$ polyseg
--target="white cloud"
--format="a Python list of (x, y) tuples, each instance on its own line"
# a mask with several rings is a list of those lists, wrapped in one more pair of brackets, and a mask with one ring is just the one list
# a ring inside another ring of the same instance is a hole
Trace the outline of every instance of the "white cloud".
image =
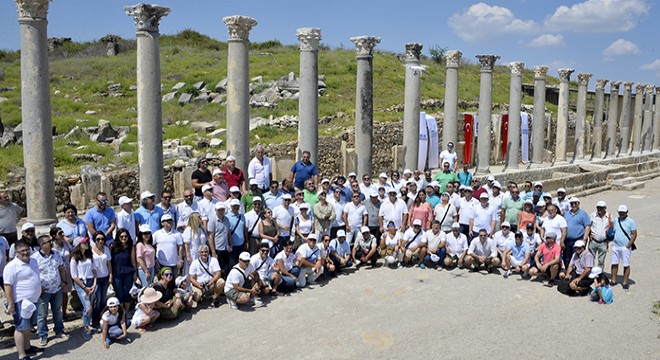
[(522, 34), (536, 31), (537, 25), (533, 20), (523, 20), (516, 17), (511, 10), (505, 7), (493, 6), (481, 2), (471, 6), (462, 13), (454, 13), (448, 20), (448, 25), (458, 37), (467, 42), (471, 43), (486, 42), (508, 33), (520, 33)]
[(660, 59), (656, 59), (656, 60), (650, 63), (644, 64), (641, 66), (640, 67), (641, 70), (660, 71)]
[(528, 47), (550, 47), (566, 45), (565, 44), (563, 35), (559, 34), (554, 35), (552, 34), (542, 34), (527, 44)]
[(550, 31), (605, 32), (623, 32), (628, 31), (635, 27), (639, 18), (649, 12), (649, 6), (645, 0), (588, 0), (569, 7), (563, 5), (558, 7), (554, 13), (544, 23), (545, 27)]
[(618, 39), (606, 48), (604, 49), (602, 53), (604, 60), (609, 61), (613, 60), (615, 57), (640, 54), (641, 52), (637, 45), (627, 40), (623, 39)]

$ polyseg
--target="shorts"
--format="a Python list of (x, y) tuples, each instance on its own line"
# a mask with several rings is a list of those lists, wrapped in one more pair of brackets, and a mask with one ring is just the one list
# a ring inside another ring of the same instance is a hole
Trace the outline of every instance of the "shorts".
[[(22, 300), (15, 303), (15, 312), (13, 315), (15, 330), (20, 331), (29, 331), (31, 328), (31, 318), (23, 318), (21, 315), (22, 304)], [(36, 309), (32, 316), (34, 317), (37, 313)]]
[(509, 255), (509, 259), (511, 266), (515, 266), (515, 267), (524, 265), (523, 264), (523, 262), (521, 259), (520, 261), (516, 259), (513, 255)]
[(245, 293), (232, 288), (225, 292), (226, 299), (227, 298), (235, 301), (237, 300)]
[(625, 267), (629, 267), (630, 265), (631, 250), (625, 247), (612, 246), (611, 255), (611, 265), (618, 265), (621, 263)]

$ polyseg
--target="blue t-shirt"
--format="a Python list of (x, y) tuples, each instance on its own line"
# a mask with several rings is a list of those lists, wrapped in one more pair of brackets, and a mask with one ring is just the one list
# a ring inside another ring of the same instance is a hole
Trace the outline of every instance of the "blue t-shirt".
[[(151, 212), (147, 210), (143, 205), (137, 210), (135, 212), (135, 220), (141, 225), (146, 224), (150, 227), (152, 234), (161, 228), (161, 222), (160, 220), (164, 213), (163, 209), (155, 205), (154, 208)], [(176, 223), (173, 224), (176, 225)]]
[(297, 161), (290, 170), (295, 176), (294, 186), (300, 189), (304, 189), (304, 182), (308, 179), (312, 178), (313, 176), (318, 175), (318, 170), (316, 166), (312, 163), (305, 164), (301, 161)]
[(472, 177), (473, 177), (471, 173), (468, 171), (467, 173), (463, 171), (461, 171), (457, 173), (457, 175), (460, 185), (469, 186), (471, 186)]
[(590, 226), (591, 220), (588, 214), (584, 210), (580, 209), (573, 215), (572, 211), (567, 211), (564, 216), (567, 223), (567, 233), (566, 238), (573, 240), (579, 240), (583, 238), (585, 234), (585, 230), (586, 226)]
[(426, 197), (426, 201), (430, 203), (432, 208), (434, 209), (437, 204), (440, 203), (440, 199), (438, 196), (434, 195), (432, 196), (428, 196)]
[[(636, 223), (629, 216), (624, 220), (620, 220), (620, 218), (612, 218), (612, 225), (614, 228), (614, 245), (620, 247), (625, 247), (628, 243), (630, 241), (628, 237), (633, 238), (632, 237), (632, 231), (637, 230)], [(624, 229), (628, 236), (627, 238), (623, 231)], [(621, 222), (619, 226), (619, 221)]]
[(245, 232), (244, 230), (246, 226), (246, 220), (243, 214), (234, 214), (230, 212), (226, 217), (229, 221), (230, 226), (229, 229), (230, 233), (234, 228), (233, 234), (231, 236), (232, 247), (235, 246), (239, 246), (245, 243)]
[(330, 249), (334, 250), (337, 254), (337, 255), (341, 257), (345, 257), (346, 255), (351, 253), (350, 246), (350, 245), (347, 240), (342, 243), (338, 241), (340, 240), (334, 239), (333, 239), (330, 244)]
[[(101, 213), (98, 209), (98, 207), (93, 207), (95, 208), (89, 210), (85, 215), (85, 222), (87, 223), (92, 222), (96, 231), (101, 231), (105, 233), (109, 228), (113, 220), (116, 220), (116, 216), (114, 211), (109, 207), (105, 207)], [(113, 239), (112, 234), (109, 234), (106, 239), (106, 244), (110, 244)], [(95, 234), (89, 234), (91, 239)]]
[(523, 261), (525, 257), (525, 254), (530, 252), (530, 245), (523, 241), (523, 243), (519, 246), (517, 245), (515, 241), (508, 243), (507, 247), (511, 250), (511, 254), (515, 259), (519, 261)]

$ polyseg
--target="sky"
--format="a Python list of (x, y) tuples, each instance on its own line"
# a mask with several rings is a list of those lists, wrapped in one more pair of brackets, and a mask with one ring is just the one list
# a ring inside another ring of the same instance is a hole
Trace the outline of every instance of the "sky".
[[(521, 60), (530, 69), (537, 65), (550, 65), (550, 75), (557, 76), (557, 69), (566, 67), (575, 69), (572, 79), (580, 72), (593, 73), (589, 88), (594, 89), (596, 79), (618, 80), (660, 85), (660, 53), (657, 27), (652, 20), (660, 18), (660, 3), (650, 0), (595, 0), (573, 1), (521, 0), (490, 0), (482, 2), (459, 0), (336, 0), (332, 1), (296, 0), (162, 0), (157, 4), (172, 7), (171, 13), (161, 20), (160, 30), (162, 34), (173, 34), (189, 28), (223, 41), (227, 40), (227, 30), (222, 20), (223, 16), (244, 15), (257, 19), (258, 25), (250, 32), (250, 40), (257, 42), (276, 39), (285, 44), (297, 44), (296, 29), (302, 27), (321, 27), (322, 43), (334, 47), (354, 48), (349, 37), (361, 35), (380, 36), (382, 40), (377, 49), (402, 53), (406, 42), (422, 42), (425, 55), (432, 46), (462, 51), (464, 59), (475, 60), (475, 54), (495, 54), (502, 57), (497, 63), (502, 65)], [(123, 6), (134, 4), (111, 0), (55, 0), (50, 3), (48, 37), (70, 37), (75, 41), (90, 41), (115, 33), (125, 38), (135, 38), (135, 28), (132, 20), (123, 12)], [(0, 0), (0, 49), (14, 50), (20, 48), (15, 0)]]

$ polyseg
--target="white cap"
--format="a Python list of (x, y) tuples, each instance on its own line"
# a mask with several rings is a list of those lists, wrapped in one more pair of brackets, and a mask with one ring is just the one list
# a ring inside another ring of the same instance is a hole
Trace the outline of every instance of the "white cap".
[(435, 254), (431, 254), (430, 257), (431, 261), (436, 262), (436, 263), (440, 260), (439, 256)]
[(388, 177), (386, 173), (384, 172), (382, 172), (379, 174), (379, 178), (386, 178)]
[(113, 306), (119, 306), (120, 304), (118, 298), (114, 297), (110, 297), (109, 299), (108, 297), (106, 304), (108, 307)]
[(387, 190), (388, 195), (390, 193), (395, 193), (396, 195), (397, 191), (396, 188), (392, 187), (389, 187)]
[(586, 246), (584, 241), (582, 240), (577, 240), (574, 244), (573, 248), (578, 247), (584, 247)]
[(361, 233), (370, 232), (369, 228), (366, 226), (362, 226), (361, 229)]
[(378, 191), (371, 191), (370, 193), (370, 197), (377, 197), (379, 196)]
[(472, 192), (474, 191), (472, 187), (470, 186), (465, 186), (464, 190), (466, 190)]
[(510, 228), (511, 226), (509, 222), (508, 221), (504, 221), (503, 223), (502, 221), (501, 227), (506, 227)]
[(500, 189), (502, 188), (501, 184), (497, 181), (494, 181), (494, 184), (493, 182), (492, 187), (498, 187), (496, 188)]
[(119, 198), (118, 202), (120, 206), (127, 204), (132, 203), (132, 199), (127, 197), (128, 196), (123, 196)]
[(225, 174), (223, 173), (225, 172), (220, 169), (215, 169), (212, 173), (213, 177), (214, 176), (217, 174)]
[(161, 222), (166, 221), (173, 220), (172, 216), (169, 214), (164, 214), (164, 215), (160, 217), (162, 218), (160, 220)]
[(141, 193), (140, 197), (141, 201), (151, 197), (155, 197), (155, 195), (149, 191), (145, 191)]
[(336, 236), (338, 237), (336, 238), (342, 237), (346, 237), (345, 231), (343, 230), (338, 230)]
[(534, 205), (533, 201), (528, 199), (529, 200), (525, 200), (524, 203), (525, 204), (529, 204), (533, 206)]
[(227, 208), (223, 202), (217, 202), (215, 205), (215, 209), (218, 210), (223, 209), (221, 210), (226, 210)]
[(255, 179), (253, 178), (249, 180), (249, 185), (258, 185), (258, 181)]
[(285, 193), (282, 197), (283, 200), (291, 200), (292, 198), (290, 194), (289, 193)]
[(183, 276), (178, 276), (175, 280), (175, 285), (178, 287), (182, 285), (180, 284), (184, 281), (188, 281), (188, 275), (181, 275)]
[(451, 228), (454, 229), (458, 229), (460, 228), (460, 224), (458, 222), (454, 222), (453, 224), (452, 222)]
[(465, 190), (466, 188), (466, 186), (464, 185), (460, 185), (459, 187), (459, 191)]
[(601, 267), (595, 266), (593, 267), (592, 267), (590, 272), (588, 276), (589, 276), (589, 278), (593, 279), (595, 278), (603, 272), (603, 270)]
[(234, 161), (237, 159), (232, 155), (230, 155), (226, 157), (226, 161)]
[(542, 196), (542, 198), (552, 198), (551, 194), (549, 193), (543, 193)]
[(144, 233), (148, 232), (151, 233), (151, 229), (149, 225), (145, 224), (143, 224), (139, 226), (139, 232)]
[(413, 174), (413, 172), (409, 169), (405, 169), (403, 172), (403, 174)]
[(310, 207), (308, 203), (303, 203), (298, 207), (301, 209), (309, 209)]
[(307, 238), (309, 240), (315, 240), (316, 242), (317, 238), (317, 237), (315, 233), (310, 233)]
[(491, 175), (487, 177), (487, 181), (495, 181), (495, 177), (492, 175)]
[(628, 210), (627, 206), (622, 204), (623, 205), (619, 205), (618, 208), (617, 212), (628, 212)]
[(575, 202), (580, 203), (580, 202), (579, 198), (575, 197), (571, 197), (569, 200), (569, 203), (573, 203)]
[(566, 189), (562, 187), (563, 188), (558, 188), (557, 191), (557, 193), (566, 193)]
[(330, 180), (326, 178), (325, 178), (321, 181), (322, 185), (324, 183), (330, 183)]
[(240, 206), (241, 204), (239, 200), (237, 199), (231, 199), (229, 203), (230, 206)]
[(440, 187), (440, 185), (438, 181), (432, 181), (430, 184), (434, 187)]
[(29, 301), (22, 301), (21, 304), (20, 314), (23, 319), (29, 319), (36, 310), (36, 305), (33, 303)]
[(21, 231), (25, 231), (29, 229), (34, 229), (35, 227), (35, 225), (31, 223), (28, 222), (28, 223), (23, 224), (21, 228)]
[(250, 256), (249, 252), (241, 252), (239, 256), (239, 260), (246, 261), (250, 261)]
[(546, 206), (546, 202), (542, 200), (539, 200), (536, 205), (540, 207), (541, 206)]
[(606, 202), (604, 201), (598, 201), (596, 205), (596, 207), (603, 207), (603, 208), (607, 207)]
[(240, 192), (240, 188), (239, 188), (236, 186), (232, 186), (229, 190), (229, 192), (233, 193), (234, 192)]
[(421, 219), (415, 219), (413, 222), (413, 226), (421, 226), (422, 224), (422, 223)]
[(202, 188), (202, 192), (206, 192), (208, 190), (213, 190), (213, 187), (210, 185), (204, 185)]
[(543, 187), (541, 186), (543, 186), (542, 182), (538, 181), (537, 180), (534, 184), (534, 187), (539, 186)]
[(489, 194), (486, 192), (482, 193), (481, 192), (480, 199), (487, 199), (489, 198)]
[(252, 203), (253, 205), (256, 202), (262, 202), (262, 199), (260, 197), (256, 196), (254, 198), (253, 196)]
[(352, 176), (357, 177), (357, 174), (354, 172), (350, 172), (347, 176), (347, 177), (351, 177)]

